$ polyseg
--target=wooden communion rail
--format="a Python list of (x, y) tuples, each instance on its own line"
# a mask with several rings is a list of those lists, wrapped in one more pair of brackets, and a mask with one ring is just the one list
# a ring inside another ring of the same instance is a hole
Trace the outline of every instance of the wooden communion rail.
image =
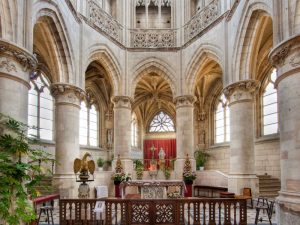
[(245, 199), (210, 199), (202, 198), (160, 199), (124, 199), (109, 198), (100, 200), (105, 201), (105, 213), (102, 218), (99, 214), (93, 212), (97, 199), (60, 199), (59, 207), (60, 215), (60, 225), (99, 225), (97, 224), (115, 225), (119, 224), (124, 225), (143, 225), (148, 224), (169, 225), (173, 224), (184, 225), (247, 225), (247, 208)]

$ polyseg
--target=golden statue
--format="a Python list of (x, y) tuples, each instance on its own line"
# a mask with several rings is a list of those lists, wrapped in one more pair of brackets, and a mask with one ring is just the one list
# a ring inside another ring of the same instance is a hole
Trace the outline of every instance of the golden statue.
[(91, 158), (91, 156), (89, 153), (85, 153), (82, 159), (75, 158), (73, 168), (74, 169), (74, 173), (77, 174), (78, 172), (80, 173), (79, 178), (83, 180), (87, 180), (89, 176), (89, 173), (93, 175), (95, 170), (95, 164), (93, 160), (89, 160), (87, 159), (88, 157)]

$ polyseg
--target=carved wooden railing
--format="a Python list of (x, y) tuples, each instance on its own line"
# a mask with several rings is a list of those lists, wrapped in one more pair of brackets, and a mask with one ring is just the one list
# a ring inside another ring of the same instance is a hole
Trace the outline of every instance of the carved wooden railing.
[[(105, 217), (104, 221), (106, 225), (119, 224), (123, 225), (152, 224), (200, 225), (204, 224), (211, 225), (221, 224), (228, 225), (247, 225), (247, 216), (246, 199), (208, 199), (192, 198), (186, 199), (182, 199), (158, 199), (154, 200), (148, 199), (105, 199)], [(76, 200), (72, 199), (60, 199), (60, 225), (71, 224), (86, 225), (101, 224), (100, 216), (93, 213), (96, 199), (80, 199)]]
[(199, 34), (206, 28), (216, 20), (221, 14), (220, 4), (220, 0), (213, 0), (212, 2), (192, 17), (192, 18), (184, 27), (185, 38), (185, 42), (187, 42)]

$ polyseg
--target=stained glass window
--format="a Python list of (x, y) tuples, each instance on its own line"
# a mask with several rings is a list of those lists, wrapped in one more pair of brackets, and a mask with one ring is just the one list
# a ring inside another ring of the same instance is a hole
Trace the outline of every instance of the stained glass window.
[(278, 133), (278, 120), (277, 99), (277, 91), (275, 88), (274, 84), (277, 76), (276, 72), (275, 68), (268, 78), (268, 83), (264, 91), (264, 93), (262, 97), (262, 105), (263, 103), (262, 111), (263, 117), (262, 115), (263, 121), (263, 135), (267, 135), (271, 134)]
[(174, 124), (171, 118), (165, 113), (161, 111), (155, 116), (150, 124), (149, 132), (174, 132), (175, 130)]
[(79, 125), (80, 123), (79, 141), (80, 145), (97, 146), (98, 146), (98, 126), (99, 128), (98, 119), (98, 113), (94, 105), (90, 106), (92, 107), (87, 107), (86, 103), (83, 100), (81, 103), (80, 116), (80, 120)]
[(28, 125), (36, 127), (36, 129), (28, 129), (28, 136), (35, 136), (39, 139), (46, 140), (53, 140), (53, 119), (54, 101), (52, 96), (50, 92), (50, 84), (46, 77), (43, 73), (38, 72), (34, 72), (31, 76), (30, 87), (28, 98)]
[(230, 141), (230, 109), (229, 111), (228, 103), (224, 95), (225, 94), (222, 94), (219, 99), (217, 107), (215, 113), (215, 143), (221, 143)]

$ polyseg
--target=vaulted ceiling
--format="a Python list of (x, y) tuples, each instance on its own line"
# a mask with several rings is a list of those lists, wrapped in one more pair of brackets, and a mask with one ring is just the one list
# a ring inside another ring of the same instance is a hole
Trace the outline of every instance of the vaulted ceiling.
[(154, 115), (160, 111), (163, 111), (170, 115), (170, 116), (174, 121), (175, 113), (175, 106), (173, 102), (173, 97), (172, 92), (170, 86), (166, 80), (156, 74), (152, 73), (145, 76), (139, 81), (135, 90), (134, 100), (133, 107), (132, 107), (136, 114), (140, 116), (142, 120), (145, 125), (152, 119)]

